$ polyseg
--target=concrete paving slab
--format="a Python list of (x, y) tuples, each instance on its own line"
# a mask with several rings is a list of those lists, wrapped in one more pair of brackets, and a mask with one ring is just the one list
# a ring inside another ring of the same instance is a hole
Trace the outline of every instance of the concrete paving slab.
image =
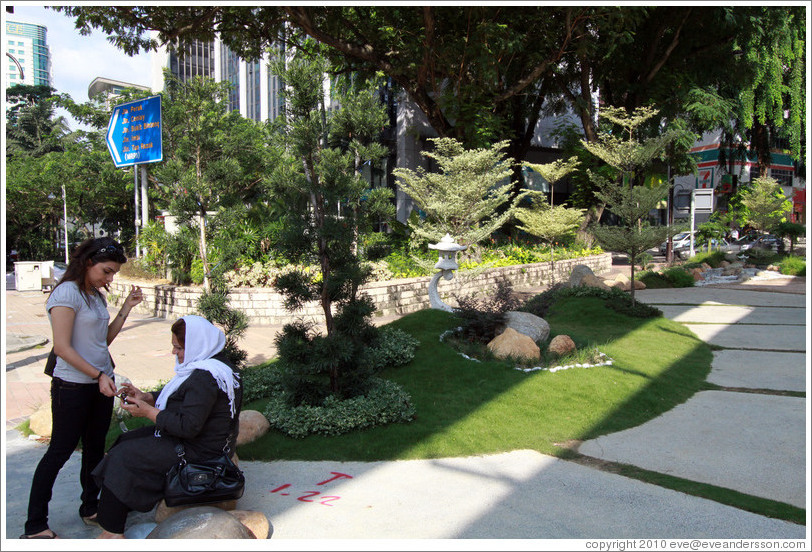
[[(761, 516), (706, 500), (522, 449), (492, 456), (392, 462), (240, 462), (249, 484), (237, 508), (265, 512), (274, 527), (273, 539), (464, 539), (717, 538), (802, 539), (806, 534), (803, 526)], [(13, 538), (22, 532), (30, 478), (45, 446), (8, 435), (7, 533)], [(82, 525), (77, 514), (79, 455), (75, 453), (58, 477), (51, 506), (51, 527), (64, 538), (91, 538), (100, 531)], [(128, 527), (152, 521), (152, 513), (130, 515)], [(369, 547), (361, 542), (358, 549)]]
[(806, 309), (802, 307), (731, 306), (712, 303), (705, 303), (701, 305), (661, 305), (657, 307), (663, 312), (665, 317), (678, 322), (699, 322), (733, 324), (791, 324), (804, 325), (806, 321)]
[(697, 305), (709, 302), (731, 305), (768, 306), (804, 306), (806, 302), (805, 295), (762, 291), (763, 292), (754, 292), (744, 289), (730, 289), (705, 286), (701, 287), (652, 289), (640, 290), (635, 293), (635, 298), (643, 302), (651, 304), (690, 304)]
[(806, 469), (805, 448), (806, 402), (804, 398), (723, 391), (703, 391), (663, 415), (640, 426), (584, 442), (579, 449), (582, 454), (604, 460), (628, 464), (694, 481), (707, 483), (803, 508), (806, 504)]
[(805, 353), (752, 351), (728, 349), (713, 352), (712, 371), (706, 380), (713, 384), (728, 387), (804, 392), (806, 388), (807, 374), (807, 358)]
[(791, 325), (772, 325), (768, 326), (758, 325), (732, 324), (683, 324), (704, 342), (723, 347), (741, 349), (753, 349), (804, 352), (807, 330), (805, 326)]

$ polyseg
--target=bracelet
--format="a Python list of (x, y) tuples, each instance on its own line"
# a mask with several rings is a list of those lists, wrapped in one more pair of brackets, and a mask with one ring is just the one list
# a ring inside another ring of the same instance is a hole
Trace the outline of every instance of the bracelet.
[(96, 377), (92, 378), (93, 379), (98, 381), (100, 378), (104, 373), (103, 371), (99, 370), (99, 371)]

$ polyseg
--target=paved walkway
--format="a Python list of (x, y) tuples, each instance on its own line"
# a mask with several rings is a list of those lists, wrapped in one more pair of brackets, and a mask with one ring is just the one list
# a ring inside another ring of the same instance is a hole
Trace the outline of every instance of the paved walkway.
[[(274, 539), (384, 538), (389, 539), (515, 538), (528, 539), (655, 538), (721, 538), (808, 539), (807, 528), (530, 451), (515, 451), (499, 455), (401, 462), (241, 462), (250, 484), (238, 507), (264, 511), (274, 525)], [(661, 306), (668, 316), (698, 328), (711, 324), (721, 326), (709, 341), (759, 326), (762, 341), (747, 333), (739, 348), (716, 351), (710, 380), (729, 389), (701, 392), (682, 405), (641, 426), (583, 443), (579, 452), (597, 458), (618, 461), (804, 507), (810, 502), (806, 481), (806, 400), (783, 392), (808, 390), (806, 344), (794, 332), (805, 324), (808, 310), (805, 280), (789, 279), (766, 286), (755, 282), (743, 290), (716, 287), (643, 291), (636, 297)], [(6, 497), (5, 536), (13, 539), (22, 532), (31, 476), (45, 446), (22, 437), (11, 427), (35, 405), (11, 406), (20, 396), (36, 401), (32, 390), (48, 383), (42, 372), (47, 347), (6, 354), (4, 407), (7, 421), (4, 480)], [(133, 316), (113, 346), (119, 370), (139, 384), (171, 377), (167, 321)], [(51, 527), (66, 538), (92, 538), (99, 532), (80, 523), (77, 514), (79, 455), (75, 453), (57, 480), (51, 505)], [(42, 294), (7, 292), (7, 332), (48, 333)], [(251, 328), (245, 342), (251, 364), (272, 356), (273, 328)], [(132, 537), (151, 522), (151, 514), (130, 515), (128, 532)], [(779, 353), (774, 346), (781, 334), (795, 335)], [(759, 393), (743, 393), (740, 388), (749, 388)]]

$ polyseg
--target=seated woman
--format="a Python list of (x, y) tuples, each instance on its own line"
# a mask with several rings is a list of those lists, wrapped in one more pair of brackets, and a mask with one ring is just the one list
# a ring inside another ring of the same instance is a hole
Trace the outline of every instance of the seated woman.
[(148, 418), (156, 424), (122, 434), (92, 474), (102, 489), (97, 520), (104, 531), (98, 538), (123, 538), (127, 515), (130, 510), (148, 512), (162, 499), (166, 472), (179, 461), (175, 449), (176, 443), (183, 442), (188, 461), (207, 460), (221, 455), (226, 446), (232, 451), (235, 447), (242, 396), (238, 372), (224, 357), (225, 336), (222, 331), (200, 316), (185, 316), (171, 326), (173, 351), (177, 358), (174, 376), (160, 393), (145, 393), (128, 383), (121, 386), (127, 395), (121, 406), (134, 416)]

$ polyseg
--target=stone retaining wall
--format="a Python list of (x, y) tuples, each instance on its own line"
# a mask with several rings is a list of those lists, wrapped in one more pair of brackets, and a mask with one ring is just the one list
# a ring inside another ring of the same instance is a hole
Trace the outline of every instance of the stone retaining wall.
[[(119, 277), (110, 286), (109, 304), (118, 306), (132, 284), (141, 286), (145, 299), (134, 312), (173, 320), (194, 312), (203, 288), (198, 286), (178, 286), (170, 284), (156, 284)], [(440, 280), (439, 290), (443, 300), (453, 305), (453, 295), (467, 295), (493, 289), (499, 279), (506, 278), (516, 287), (546, 285), (550, 280), (550, 262), (538, 263), (488, 269), (474, 276), (456, 273), (452, 281)], [(232, 288), (230, 295), (231, 306), (245, 312), (251, 324), (262, 325), (282, 324), (298, 318), (320, 320), (322, 313), (320, 305), (314, 302), (306, 305), (304, 309), (292, 314), (285, 309), (283, 297), (272, 288)], [(376, 316), (385, 316), (410, 313), (429, 307), (428, 286), (431, 276), (368, 283), (361, 288), (361, 292), (370, 296), (377, 307)], [(589, 266), (596, 275), (610, 271), (612, 262), (611, 252), (598, 255), (555, 262), (555, 280), (559, 282), (567, 280), (574, 265), (581, 264)]]

